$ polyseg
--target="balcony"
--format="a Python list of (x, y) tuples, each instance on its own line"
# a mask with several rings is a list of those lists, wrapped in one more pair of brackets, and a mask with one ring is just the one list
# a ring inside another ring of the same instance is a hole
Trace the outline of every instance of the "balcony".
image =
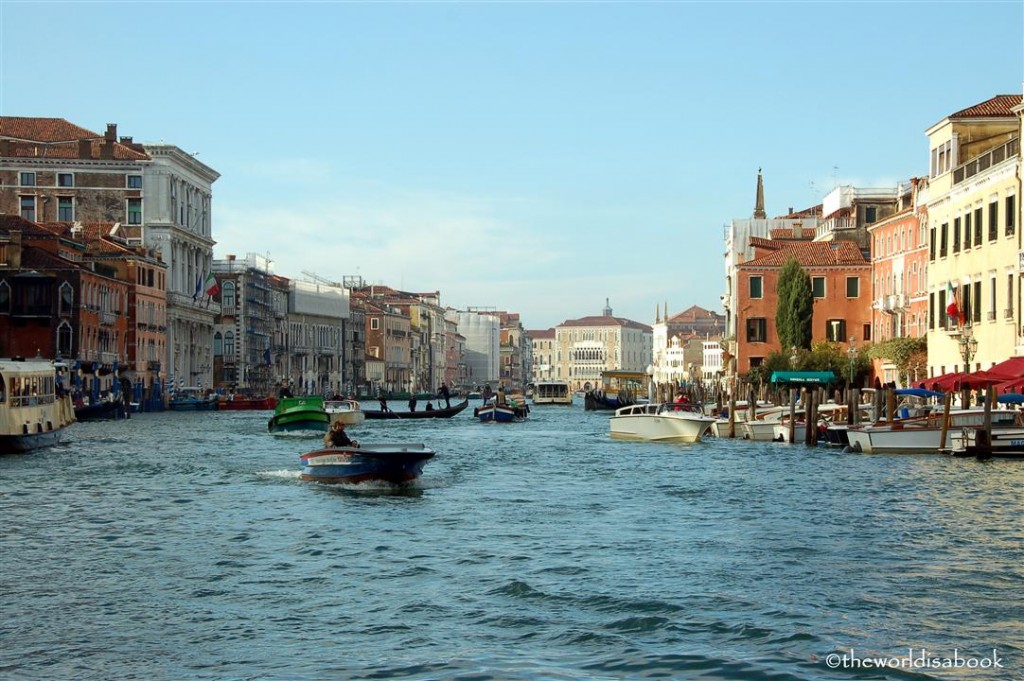
[(107, 325), (112, 325), (115, 323), (116, 315), (111, 312), (101, 312), (99, 315), (99, 320), (100, 324)]
[(955, 185), (976, 175), (1005, 160), (1014, 158), (1018, 155), (1020, 147), (1020, 138), (1014, 138), (1005, 144), (995, 148), (957, 167), (953, 172), (953, 184)]

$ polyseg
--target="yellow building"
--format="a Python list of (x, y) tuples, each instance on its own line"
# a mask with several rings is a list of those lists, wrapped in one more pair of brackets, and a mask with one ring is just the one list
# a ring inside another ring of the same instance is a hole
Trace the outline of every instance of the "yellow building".
[(613, 316), (607, 301), (601, 315), (565, 321), (555, 329), (555, 346), (556, 378), (569, 381), (572, 390), (589, 390), (602, 386), (601, 376), (603, 372), (615, 370), (646, 374), (652, 360), (652, 327), (638, 322)]
[(1021, 245), (1021, 153), (1021, 95), (999, 95), (944, 118), (926, 131), (930, 152), (927, 222), (922, 225), (928, 235), (928, 371), (930, 377), (956, 371), (985, 369), (1021, 352), (1021, 296), (1020, 281)]

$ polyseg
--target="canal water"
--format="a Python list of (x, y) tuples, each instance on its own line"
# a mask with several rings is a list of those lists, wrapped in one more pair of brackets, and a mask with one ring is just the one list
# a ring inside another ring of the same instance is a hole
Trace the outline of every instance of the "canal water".
[(424, 442), (438, 451), (415, 488), (399, 491), (379, 484), (340, 489), (299, 480), (298, 455), (317, 446), (317, 438), (267, 434), (267, 412), (140, 414), (125, 422), (75, 424), (62, 445), (30, 455), (0, 457), (0, 679), (809, 679), (1024, 679), (1024, 463), (927, 456), (871, 456), (779, 444), (721, 440), (685, 445), (618, 442), (608, 437), (608, 413), (585, 412), (579, 405), (536, 407), (525, 424), (480, 424), (467, 411), (450, 420), (368, 422), (350, 432), (364, 442)]

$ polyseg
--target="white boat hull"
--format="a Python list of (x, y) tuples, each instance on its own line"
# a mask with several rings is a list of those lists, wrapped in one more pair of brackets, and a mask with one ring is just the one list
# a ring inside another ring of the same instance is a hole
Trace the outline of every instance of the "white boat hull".
[(331, 426), (338, 421), (343, 423), (347, 426), (359, 425), (363, 423), (365, 419), (365, 415), (362, 411), (358, 402), (350, 400), (329, 400), (324, 402), (324, 409), (329, 416)]
[[(920, 421), (910, 419), (893, 423), (849, 428), (847, 432), (850, 447), (855, 451), (866, 453), (937, 453), (941, 446), (941, 413)], [(950, 413), (950, 425), (945, 444), (947, 448), (951, 446), (953, 433), (966, 427), (981, 427), (984, 422), (984, 409), (970, 409)], [(992, 421), (997, 428), (1005, 428), (1012, 425), (1016, 416), (1013, 412), (1001, 411), (992, 411)]]
[(670, 406), (662, 409), (660, 405), (637, 405), (621, 408), (610, 419), (610, 434), (613, 439), (640, 441), (689, 443), (698, 442), (708, 432), (715, 420), (697, 413), (682, 411), (672, 411)]

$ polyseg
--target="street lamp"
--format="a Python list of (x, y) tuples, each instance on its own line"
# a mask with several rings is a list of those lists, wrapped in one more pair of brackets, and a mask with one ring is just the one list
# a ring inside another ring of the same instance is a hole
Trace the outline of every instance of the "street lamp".
[(969, 372), (969, 364), (975, 355), (977, 350), (978, 342), (974, 337), (970, 327), (965, 327), (958, 341), (962, 358), (964, 363), (964, 373)]
[(854, 367), (857, 355), (857, 350), (855, 344), (855, 338), (850, 336), (848, 352), (849, 358), (849, 380), (848, 387), (852, 389), (854, 377)]

